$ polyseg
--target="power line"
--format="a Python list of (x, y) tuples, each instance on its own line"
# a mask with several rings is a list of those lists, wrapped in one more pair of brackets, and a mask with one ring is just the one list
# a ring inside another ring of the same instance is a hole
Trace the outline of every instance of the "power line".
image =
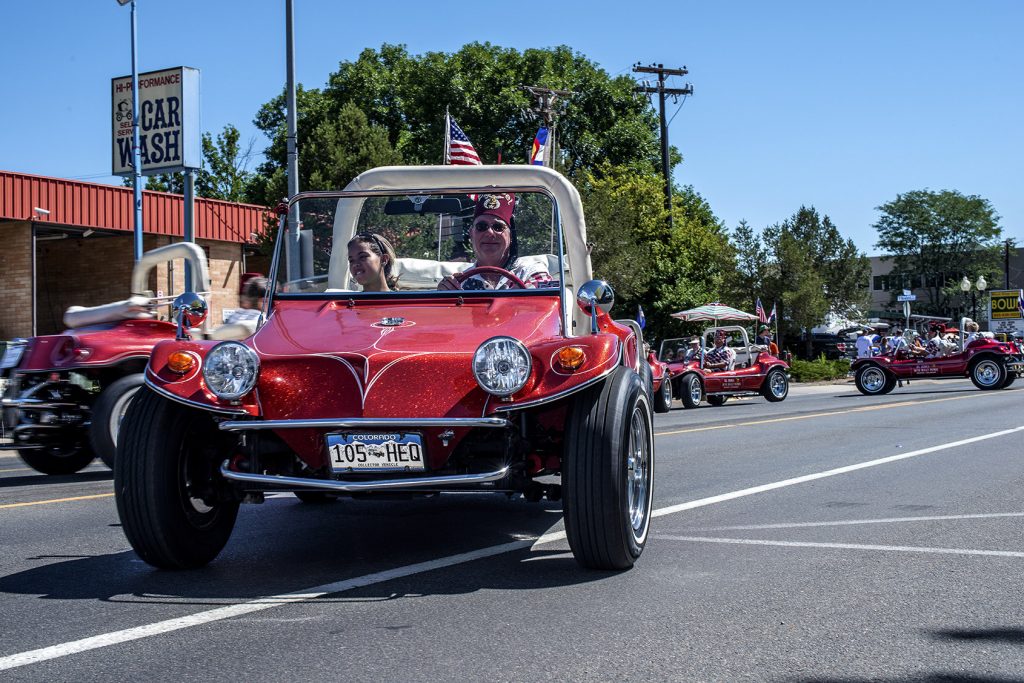
[(669, 229), (673, 228), (673, 222), (671, 210), (671, 197), (672, 187), (669, 154), (668, 134), (665, 107), (665, 95), (679, 95), (688, 96), (694, 93), (692, 85), (688, 84), (683, 88), (666, 88), (666, 78), (672, 76), (682, 76), (688, 74), (688, 70), (684, 67), (675, 69), (665, 68), (663, 64), (642, 66), (638, 63), (633, 67), (633, 73), (643, 73), (656, 74), (658, 78), (656, 86), (649, 86), (645, 80), (644, 85), (637, 85), (633, 90), (647, 94), (657, 94), (659, 98), (659, 108), (661, 139), (662, 167), (665, 184), (665, 205), (668, 216)]

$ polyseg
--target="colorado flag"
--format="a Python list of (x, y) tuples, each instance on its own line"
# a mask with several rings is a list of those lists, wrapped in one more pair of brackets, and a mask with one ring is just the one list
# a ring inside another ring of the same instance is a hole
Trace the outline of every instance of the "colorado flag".
[(532, 146), (529, 163), (533, 165), (545, 165), (545, 158), (548, 135), (548, 129), (542, 126), (538, 131)]

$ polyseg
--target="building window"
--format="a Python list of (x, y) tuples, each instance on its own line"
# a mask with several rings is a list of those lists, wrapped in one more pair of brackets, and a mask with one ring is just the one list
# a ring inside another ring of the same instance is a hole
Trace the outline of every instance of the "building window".
[(888, 277), (884, 275), (877, 275), (873, 277), (873, 289), (877, 291), (889, 291)]

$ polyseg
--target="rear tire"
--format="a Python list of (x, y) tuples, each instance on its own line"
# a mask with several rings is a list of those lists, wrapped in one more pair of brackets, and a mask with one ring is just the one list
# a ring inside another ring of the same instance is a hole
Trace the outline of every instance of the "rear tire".
[(666, 372), (661, 382), (659, 389), (654, 396), (653, 401), (653, 408), (655, 413), (666, 413), (670, 411), (673, 398), (672, 393), (672, 384)]
[(779, 402), (784, 400), (788, 394), (789, 382), (785, 372), (778, 367), (769, 371), (761, 387), (761, 392), (764, 398), (770, 402)]
[(990, 357), (986, 357), (981, 359), (972, 366), (970, 373), (971, 379), (975, 386), (982, 390), (989, 390), (1002, 388), (1006, 379), (1007, 371), (1004, 365), (1000, 362)]
[(143, 386), (134, 397), (122, 422), (114, 471), (116, 503), (123, 529), (131, 545), (143, 560), (156, 567), (166, 569), (198, 568), (212, 561), (225, 546), (235, 524), (239, 502), (215, 500), (215, 486), (220, 478), (217, 468), (220, 458), (230, 456), (228, 452), (219, 452), (224, 436), (205, 412), (170, 401)]
[(704, 391), (700, 379), (696, 373), (691, 373), (684, 376), (680, 383), (680, 398), (683, 404), (684, 408), (690, 409), (698, 407), (701, 401), (704, 397)]
[(709, 404), (716, 407), (719, 407), (725, 404), (729, 397), (724, 395), (714, 395), (712, 396), (707, 396), (706, 399)]
[(649, 533), (653, 488), (654, 448), (651, 408), (641, 378), (629, 368), (619, 367), (599, 386), (585, 392), (573, 401), (567, 424), (563, 471), (563, 508), (568, 542), (578, 563), (584, 567), (607, 570), (630, 569), (643, 550)]
[(89, 437), (93, 449), (106, 465), (113, 470), (116, 451), (117, 437), (120, 424), (132, 398), (145, 381), (142, 373), (136, 373), (119, 378), (103, 389), (93, 406)]

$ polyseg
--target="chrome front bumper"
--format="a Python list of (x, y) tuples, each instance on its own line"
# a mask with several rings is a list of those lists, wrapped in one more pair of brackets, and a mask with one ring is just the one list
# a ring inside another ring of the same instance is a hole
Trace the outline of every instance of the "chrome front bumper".
[(284, 490), (313, 490), (343, 492), (358, 492), (388, 490), (401, 490), (431, 488), (446, 488), (450, 486), (471, 485), (499, 481), (508, 475), (509, 467), (507, 466), (495, 471), (483, 473), (459, 475), (432, 476), (404, 479), (350, 481), (330, 480), (237, 472), (229, 468), (229, 461), (225, 460), (220, 467), (220, 472), (226, 479), (245, 483), (258, 484), (269, 489)]
[(489, 417), (479, 418), (334, 418), (283, 420), (233, 420), (221, 422), (218, 428), (225, 431), (243, 431), (273, 429), (338, 429), (393, 429), (461, 427), (466, 428), (486, 427), (493, 428), (503, 428), (509, 426), (509, 421), (505, 418)]

